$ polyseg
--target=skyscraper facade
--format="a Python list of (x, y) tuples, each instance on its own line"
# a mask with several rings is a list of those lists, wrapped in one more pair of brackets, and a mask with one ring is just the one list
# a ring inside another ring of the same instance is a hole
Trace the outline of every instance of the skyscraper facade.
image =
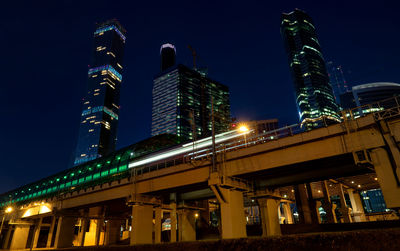
[(341, 121), (338, 112), (338, 106), (335, 101), (331, 85), (329, 83), (329, 79), (321, 49), (316, 33), (315, 27), (311, 18), (303, 11), (297, 9), (288, 14), (282, 13), (281, 32), (283, 38), (294, 83), (296, 98), (300, 120), (306, 130), (312, 129), (322, 125)]
[(215, 129), (216, 133), (223, 132), (229, 130), (230, 124), (230, 111), (229, 90), (227, 86), (221, 84), (186, 66), (179, 64), (155, 76), (153, 85), (152, 127), (151, 132), (152, 136), (166, 133), (178, 135), (184, 140), (188, 140), (211, 136), (212, 132), (212, 107), (214, 112)]
[(350, 91), (346, 79), (345, 79), (343, 71), (342, 66), (338, 65), (340, 66), (335, 65), (331, 60), (327, 64), (327, 69), (330, 82), (330, 83), (332, 87), (334, 96), (337, 104), (340, 104), (340, 95), (341, 95), (349, 91)]
[(111, 20), (97, 25), (94, 35), (93, 49), (92, 54), (92, 61), (88, 71), (88, 82), (86, 95), (83, 99), (83, 104), (79, 134), (75, 157), (74, 166), (108, 154), (115, 150), (119, 110), (120, 87), (122, 80), (122, 65), (124, 48), (126, 37), (126, 31), (117, 20)]

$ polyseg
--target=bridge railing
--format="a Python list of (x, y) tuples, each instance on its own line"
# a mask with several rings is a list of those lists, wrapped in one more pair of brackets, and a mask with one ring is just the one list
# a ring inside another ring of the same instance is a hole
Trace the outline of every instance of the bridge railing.
[[(250, 132), (216, 145), (216, 154), (219, 154), (269, 142), (279, 139), (292, 136), (301, 133), (305, 131), (301, 124), (292, 124), (294, 125), (287, 126), (277, 129), (257, 134), (253, 131)], [(374, 116), (379, 119), (385, 118), (396, 115), (400, 115), (400, 97), (397, 96), (387, 99), (374, 103), (342, 111), (342, 120), (353, 120), (374, 112)], [(211, 161), (212, 153), (212, 145), (201, 149), (197, 149), (189, 153), (167, 159), (154, 163), (147, 164), (142, 166), (136, 167), (135, 174), (139, 175), (150, 172), (185, 163), (193, 163), (194, 160), (207, 160)]]
[(400, 96), (395, 96), (390, 98), (373, 103), (349, 109), (342, 111), (342, 120), (353, 120), (371, 113), (378, 119), (382, 119), (390, 117), (396, 115), (400, 114)]

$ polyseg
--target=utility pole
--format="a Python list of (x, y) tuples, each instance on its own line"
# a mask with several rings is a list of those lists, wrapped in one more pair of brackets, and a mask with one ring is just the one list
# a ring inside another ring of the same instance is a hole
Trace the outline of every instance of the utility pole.
[(192, 119), (191, 121), (192, 129), (192, 133), (193, 149), (193, 159), (194, 157), (195, 148), (196, 134), (196, 130), (195, 117), (195, 113), (194, 115), (195, 111), (192, 109), (191, 108), (190, 113)]
[(215, 130), (214, 107), (213, 97), (211, 97), (211, 104), (212, 112), (211, 110), (212, 122), (212, 172), (216, 172), (216, 156), (215, 139)]

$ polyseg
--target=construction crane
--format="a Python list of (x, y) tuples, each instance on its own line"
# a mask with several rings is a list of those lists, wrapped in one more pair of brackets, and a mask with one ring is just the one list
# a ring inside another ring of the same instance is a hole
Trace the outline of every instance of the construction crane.
[(196, 59), (197, 55), (195, 50), (193, 49), (191, 45), (188, 45), (188, 47), (192, 54), (193, 60), (193, 69), (196, 69)]

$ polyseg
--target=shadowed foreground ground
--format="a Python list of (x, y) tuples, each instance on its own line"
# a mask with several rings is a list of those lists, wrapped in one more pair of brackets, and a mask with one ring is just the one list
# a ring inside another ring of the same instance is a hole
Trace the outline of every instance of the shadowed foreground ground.
[(393, 228), (389, 229), (364, 230), (356, 231), (324, 233), (305, 234), (287, 235), (278, 237), (262, 238), (252, 238), (225, 240), (186, 242), (148, 245), (126, 246), (113, 246), (91, 247), (73, 248), (63, 249), (61, 250), (98, 251), (104, 250), (127, 251), (186, 251), (209, 250), (227, 250), (231, 251), (248, 250), (343, 250), (359, 251), (372, 250), (380, 250), (384, 251), (391, 250), (400, 250), (400, 228)]

